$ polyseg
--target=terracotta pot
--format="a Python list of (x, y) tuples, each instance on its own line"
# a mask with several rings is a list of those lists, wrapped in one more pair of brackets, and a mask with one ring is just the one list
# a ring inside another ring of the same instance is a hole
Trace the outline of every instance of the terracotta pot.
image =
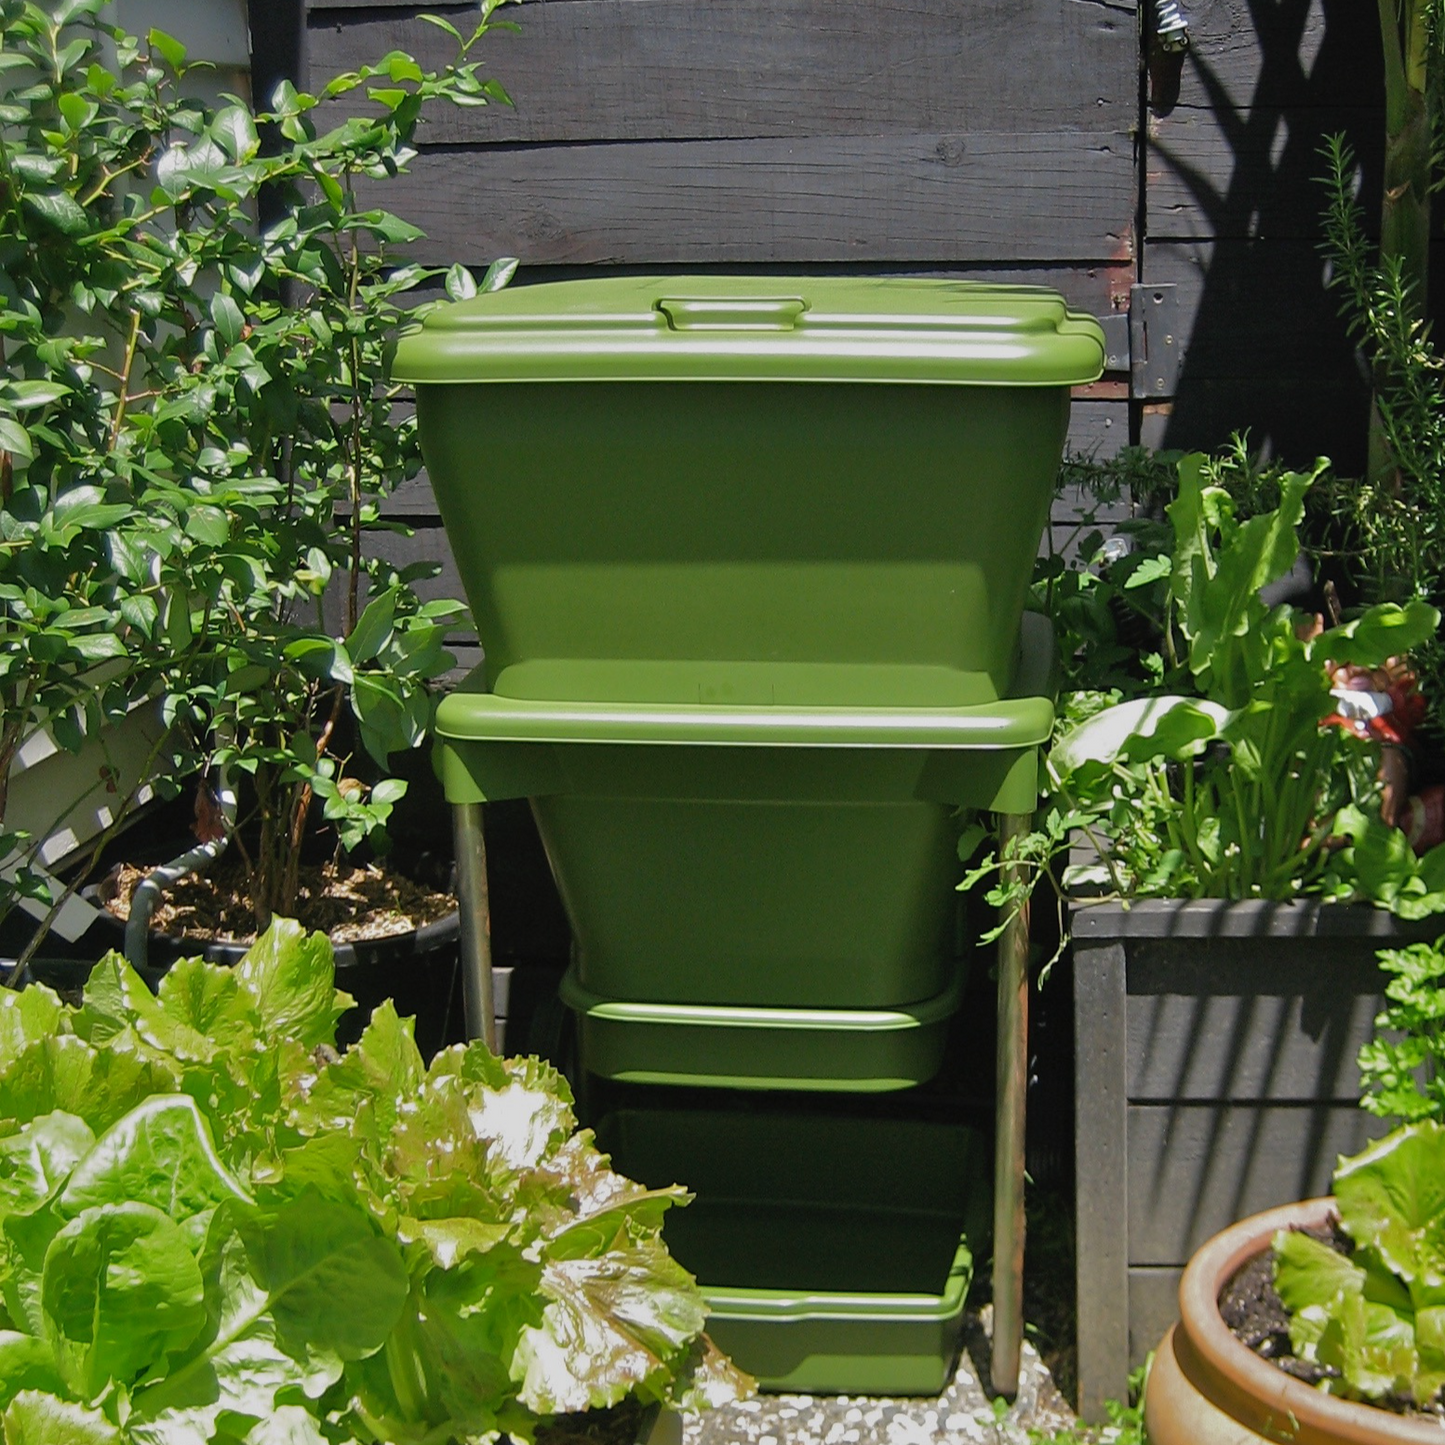
[(1403, 1416), (1365, 1404), (1339, 1399), (1294, 1379), (1238, 1341), (1221, 1318), (1217, 1300), (1229, 1279), (1246, 1261), (1269, 1248), (1273, 1235), (1282, 1228), (1323, 1225), (1335, 1207), (1330, 1197), (1280, 1207), (1250, 1217), (1214, 1236), (1191, 1258), (1180, 1283), (1180, 1321), (1168, 1331), (1155, 1356), (1145, 1392), (1145, 1426), (1152, 1445), (1257, 1445), (1261, 1441), (1310, 1445), (1441, 1445), (1445, 1432), (1433, 1418)]

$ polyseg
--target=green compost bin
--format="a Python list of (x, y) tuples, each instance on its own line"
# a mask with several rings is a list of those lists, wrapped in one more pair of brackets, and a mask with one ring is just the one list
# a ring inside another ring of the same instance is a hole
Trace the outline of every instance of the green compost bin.
[(718, 1345), (768, 1390), (825, 1394), (938, 1395), (948, 1382), (959, 1349), (964, 1308), (975, 1258), (986, 1257), (991, 1204), (988, 1149), (977, 1132), (962, 1126), (905, 1120), (726, 1110), (648, 1110), (615, 1111), (598, 1122), (598, 1140), (622, 1173), (654, 1188), (680, 1181), (696, 1194), (691, 1205), (668, 1213), (664, 1236), (677, 1260), (696, 1276), (711, 1309), (707, 1330)]
[(870, 1091), (905, 1088), (934, 1074), (960, 990), (954, 933), (959, 807), (1022, 813), (1035, 806), (1037, 752), (1052, 726), (1050, 628), (1038, 614), (1026, 614), (1022, 634), (1029, 659), (1015, 670), (1022, 696), (967, 708), (798, 708), (521, 701), (481, 690), (475, 678), (442, 700), (437, 713), (438, 754), (447, 795), (454, 803), (529, 796), (573, 927), (575, 958), (563, 998), (579, 1014), (585, 1066), (603, 1076), (641, 1082)]
[[(906, 279), (686, 277), (603, 278), (516, 288), (437, 308), (398, 344), (392, 375), (415, 385), (424, 456), (487, 660), (437, 711), (438, 764), (453, 804), (528, 796), (573, 928), (577, 954), (568, 997), (582, 1020), (585, 1066), (620, 1077), (822, 1087), (901, 1087), (929, 1075), (958, 992), (953, 925), (958, 808), (1032, 811), (1038, 749), (1051, 731), (1049, 627), (1021, 611), (1063, 444), (1071, 386), (1097, 378), (1105, 355), (1100, 327), (1045, 289)], [(849, 1041), (875, 1068), (838, 1066)]]
[(900, 278), (607, 277), (518, 287), (437, 308), (396, 346), (393, 377), (415, 385), (423, 451), (453, 552), (486, 650), (485, 686), (501, 695), (536, 700), (807, 706), (963, 707), (994, 702), (1009, 691), (1030, 567), (1047, 515), (1067, 420), (1070, 387), (1098, 377), (1104, 356), (1101, 328), (1048, 289)]
[[(964, 976), (960, 966), (942, 994), (919, 1003), (878, 1009), (776, 1008), (624, 1001), (592, 994), (578, 983), (575, 964), (560, 982), (561, 1001), (578, 1015), (580, 1055), (590, 1073), (630, 1083), (827, 1092), (880, 1093), (908, 1088), (928, 1081), (941, 1069), (949, 1025), (962, 1000)], [(809, 973), (815, 986), (828, 978), (826, 968)]]

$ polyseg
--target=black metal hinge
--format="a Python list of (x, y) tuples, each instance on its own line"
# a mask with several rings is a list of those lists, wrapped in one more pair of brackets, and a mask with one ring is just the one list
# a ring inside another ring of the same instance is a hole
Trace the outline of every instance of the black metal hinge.
[(1105, 334), (1105, 373), (1128, 373), (1131, 397), (1142, 399), (1174, 396), (1181, 366), (1183, 348), (1179, 337), (1176, 288), (1173, 284), (1132, 285), (1129, 311), (1099, 318)]

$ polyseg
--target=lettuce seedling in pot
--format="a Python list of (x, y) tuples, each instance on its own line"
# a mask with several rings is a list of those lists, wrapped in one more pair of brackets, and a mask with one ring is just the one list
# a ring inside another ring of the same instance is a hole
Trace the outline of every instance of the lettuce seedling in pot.
[(1370, 1400), (1401, 1397), (1421, 1407), (1432, 1404), (1445, 1386), (1445, 1125), (1427, 1119), (1398, 1129), (1354, 1158), (1342, 1160), (1333, 1180), (1342, 1229), (1355, 1246), (1348, 1256), (1304, 1232), (1282, 1232), (1275, 1239), (1277, 1291), (1291, 1315), (1289, 1334), (1294, 1353), (1329, 1370), (1323, 1386), (1334, 1393)]

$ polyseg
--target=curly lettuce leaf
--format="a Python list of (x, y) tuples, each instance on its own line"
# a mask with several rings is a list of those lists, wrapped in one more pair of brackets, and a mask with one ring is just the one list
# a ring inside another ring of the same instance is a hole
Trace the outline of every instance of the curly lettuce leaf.
[(335, 1020), (350, 1001), (335, 989), (329, 944), (282, 922), (233, 970), (191, 959), (176, 966), (155, 996), (117, 955), (96, 968), (78, 1010), (42, 992), (0, 997), (0, 1355), (5, 1428), (19, 1439), (124, 1441), (124, 1445), (297, 1445), (383, 1438), (396, 1444), (531, 1435), (539, 1416), (623, 1398), (717, 1403), (749, 1388), (702, 1336), (705, 1311), (694, 1282), (668, 1255), (660, 1233), (666, 1210), (688, 1200), (682, 1188), (649, 1190), (615, 1173), (586, 1130), (579, 1134), (566, 1081), (540, 1060), (500, 1060), (479, 1044), (446, 1050), (426, 1069), (411, 1030), (389, 1002), (377, 1010), (358, 1044), (338, 1057), (332, 1043)]
[(276, 918), (235, 967), (235, 976), (240, 992), (247, 997), (259, 1018), (263, 1035), (289, 1037), (307, 1049), (334, 1042), (336, 1020), (356, 1003), (352, 997), (334, 987), (334, 956), (329, 940), (321, 933), (307, 934), (295, 920)]
[(703, 1331), (706, 1312), (691, 1277), (668, 1256), (659, 1240), (613, 1249), (600, 1257), (547, 1261), (539, 1288), (548, 1301), (541, 1323), (524, 1331), (513, 1360), (513, 1378), (519, 1385), (519, 1398), (528, 1408), (542, 1415), (609, 1406), (665, 1372), (666, 1362), (681, 1354)]
[(119, 1429), (98, 1412), (64, 1400), (44, 1391), (26, 1390), (14, 1396), (1, 1421), (6, 1445), (123, 1445), (123, 1438)]
[(185, 1233), (165, 1213), (148, 1204), (127, 1201), (84, 1209), (60, 1229), (47, 1249), (40, 1285), (47, 1337), (68, 1387), (84, 1401), (93, 1401), (105, 1394), (112, 1381), (127, 1386), (191, 1344), (205, 1324), (204, 1282)]
[(250, 1201), (250, 1195), (219, 1159), (208, 1128), (194, 1100), (184, 1095), (154, 1095), (114, 1124), (76, 1164), (58, 1200), (60, 1211), (69, 1217), (89, 1207), (129, 1200), (153, 1205), (178, 1223), (232, 1200)]
[(1445, 1125), (1424, 1121), (1397, 1130), (1353, 1158), (1340, 1162), (1334, 1184), (1344, 1228), (1358, 1244), (1370, 1248), (1409, 1288), (1445, 1289)]

